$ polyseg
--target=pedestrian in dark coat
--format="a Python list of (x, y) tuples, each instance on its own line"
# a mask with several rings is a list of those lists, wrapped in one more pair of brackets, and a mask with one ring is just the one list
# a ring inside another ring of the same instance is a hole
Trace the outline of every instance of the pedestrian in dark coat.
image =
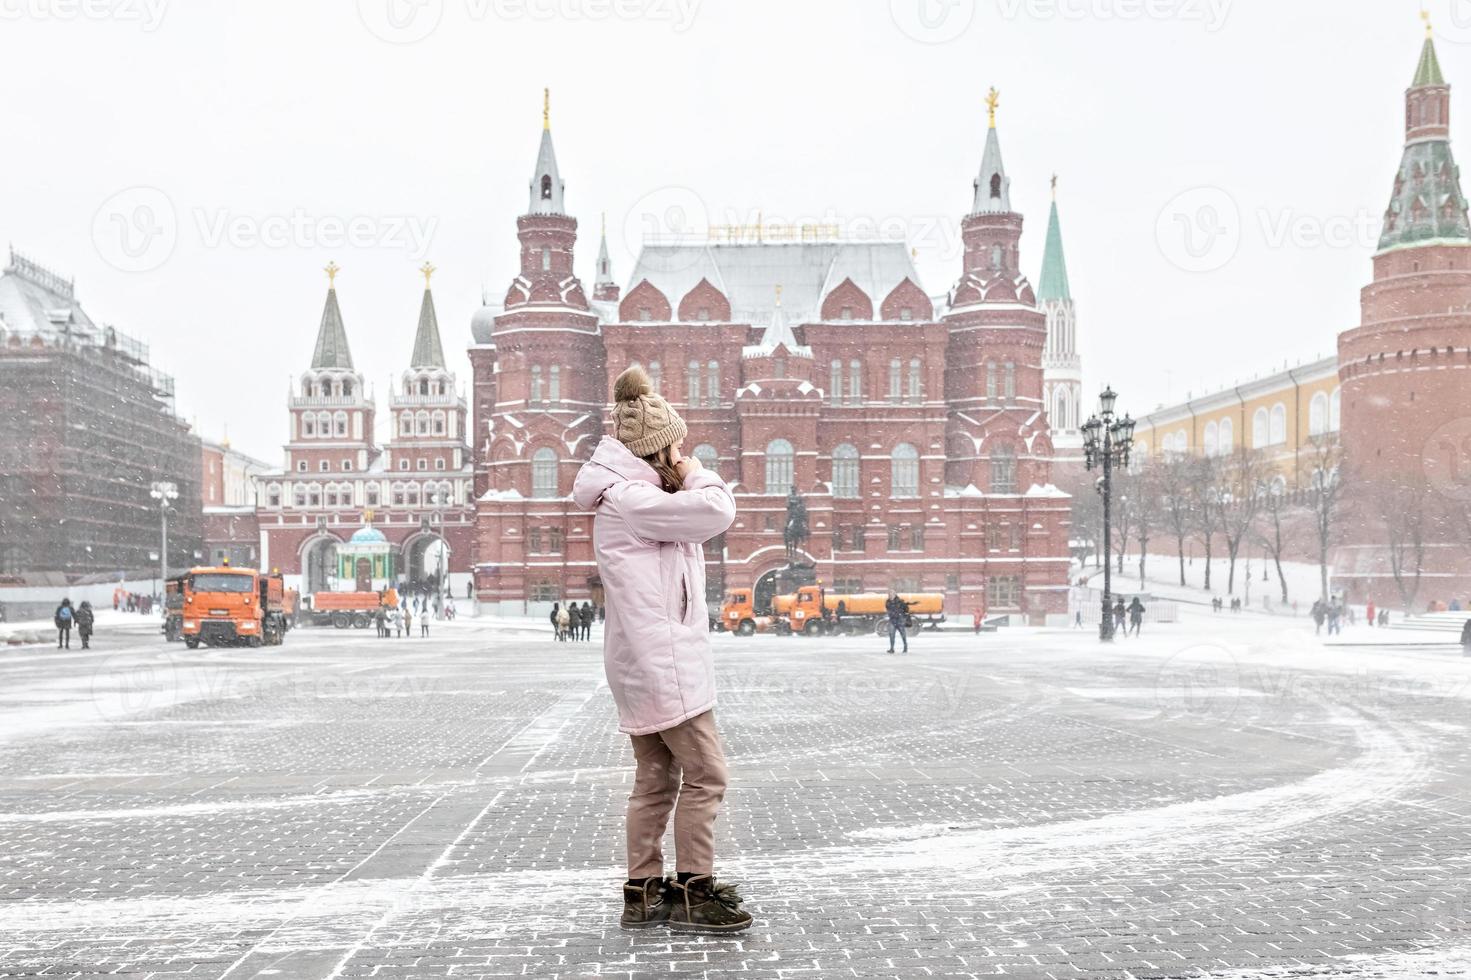
[(581, 611), (583, 635), (582, 639), (586, 641), (590, 640), (590, 635), (595, 613), (593, 608), (590, 602), (586, 600), (582, 603)]
[(1135, 636), (1139, 635), (1142, 624), (1142, 620), (1145, 608), (1138, 596), (1134, 596), (1128, 607), (1129, 623), (1129, 627)]
[(553, 626), (555, 639), (562, 640), (562, 635), (559, 624), (560, 612), (561, 606), (559, 602), (555, 602), (551, 610), (549, 617), (551, 625)]
[(95, 619), (93, 610), (89, 602), (84, 600), (74, 614), (83, 649), (89, 649), (89, 641), (93, 631)]
[(1115, 633), (1121, 633), (1127, 634), (1125, 626), (1127, 613), (1124, 601), (1120, 595), (1116, 601), (1113, 610)]
[(75, 616), (73, 608), (69, 598), (64, 598), (54, 613), (54, 622), (58, 632), (58, 648), (70, 648), (70, 636)]
[(1464, 655), (1471, 656), (1471, 619), (1468, 619), (1463, 626), (1461, 634), (1461, 643)]
[(581, 639), (581, 630), (582, 624), (580, 607), (574, 602), (567, 604), (567, 640), (572, 641), (577, 641)]
[(903, 652), (907, 654), (907, 634), (908, 604), (895, 593), (891, 594), (885, 605), (888, 617), (889, 633), (889, 644), (888, 653), (895, 654), (894, 641), (896, 633), (903, 642)]

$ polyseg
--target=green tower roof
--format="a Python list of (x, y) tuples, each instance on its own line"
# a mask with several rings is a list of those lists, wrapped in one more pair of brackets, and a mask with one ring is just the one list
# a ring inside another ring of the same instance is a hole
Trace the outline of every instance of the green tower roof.
[(1057, 205), (1055, 199), (1051, 205), (1040, 278), (1036, 295), (1039, 301), (1058, 300), (1070, 300), (1071, 298), (1060, 229)]
[(329, 287), (316, 342), (311, 366), (315, 369), (326, 368), (352, 369), (353, 365), (344, 324), (334, 288)]
[(1439, 86), (1445, 84), (1434, 46), (1432, 37), (1427, 36), (1424, 42), (1420, 58), (1411, 87)]

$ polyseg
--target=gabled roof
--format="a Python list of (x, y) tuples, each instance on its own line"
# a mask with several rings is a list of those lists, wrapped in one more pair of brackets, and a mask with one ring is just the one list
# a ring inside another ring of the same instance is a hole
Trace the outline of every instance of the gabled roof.
[(437, 316), (430, 289), (426, 287), (424, 291), (410, 366), (412, 368), (434, 367), (444, 369), (446, 364), (437, 323)]
[(907, 245), (901, 241), (852, 242), (830, 241), (644, 244), (629, 280), (630, 289), (646, 279), (675, 306), (702, 279), (707, 279), (731, 301), (733, 322), (765, 326), (772, 321), (776, 308), (774, 286), (782, 286), (781, 303), (787, 322), (799, 324), (819, 320), (822, 297), (848, 277), (868, 294), (876, 307), (905, 277), (920, 285)]
[(353, 365), (344, 324), (334, 287), (329, 287), (311, 364), (312, 369), (335, 368), (352, 370)]

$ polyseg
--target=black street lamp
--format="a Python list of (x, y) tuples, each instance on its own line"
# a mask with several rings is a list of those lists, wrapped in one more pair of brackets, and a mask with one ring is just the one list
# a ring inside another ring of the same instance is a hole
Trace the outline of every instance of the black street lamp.
[(1115, 636), (1111, 606), (1111, 571), (1110, 564), (1112, 471), (1115, 464), (1128, 465), (1135, 423), (1127, 414), (1122, 419), (1115, 416), (1114, 411), (1117, 395), (1109, 386), (1100, 395), (1098, 414), (1093, 416), (1081, 427), (1084, 435), (1085, 463), (1090, 472), (1096, 465), (1102, 468), (1102, 475), (1097, 485), (1103, 504), (1104, 587), (1102, 597), (1102, 614), (1100, 624), (1100, 642), (1111, 642)]

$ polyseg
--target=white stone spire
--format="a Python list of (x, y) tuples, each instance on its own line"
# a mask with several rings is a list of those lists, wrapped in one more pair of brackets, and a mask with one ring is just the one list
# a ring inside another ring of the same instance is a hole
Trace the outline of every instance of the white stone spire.
[(530, 186), (528, 214), (565, 214), (564, 199), (565, 185), (559, 174), (549, 126), (549, 90), (544, 90), (544, 124), (534, 173)]

